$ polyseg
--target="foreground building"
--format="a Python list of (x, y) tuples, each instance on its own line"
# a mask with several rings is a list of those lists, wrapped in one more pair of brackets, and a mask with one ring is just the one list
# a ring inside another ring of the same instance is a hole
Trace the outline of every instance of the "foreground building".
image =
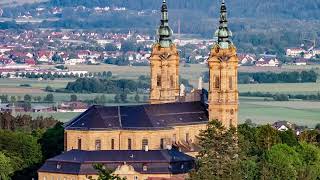
[[(150, 104), (131, 106), (116, 106), (112, 107), (96, 106), (91, 107), (79, 116), (65, 124), (65, 153), (46, 161), (39, 171), (39, 180), (60, 179), (68, 180), (83, 180), (91, 177), (95, 178), (97, 173), (91, 166), (96, 163), (100, 163), (114, 171), (114, 173), (129, 180), (160, 178), (186, 178), (188, 173), (194, 166), (194, 157), (199, 150), (197, 137), (201, 130), (206, 129), (209, 120), (219, 120), (227, 128), (238, 125), (238, 98), (237, 75), (238, 59), (235, 48), (230, 39), (232, 35), (228, 28), (226, 7), (224, 1), (221, 6), (220, 24), (216, 34), (218, 40), (213, 47), (208, 60), (210, 76), (209, 93), (201, 89), (195, 90), (190, 97), (184, 94), (179, 87), (179, 76), (178, 72), (179, 62), (179, 54), (175, 46), (170, 39), (172, 32), (168, 24), (168, 14), (166, 2), (163, 0), (162, 11), (162, 18), (159, 30), (159, 39), (153, 47), (150, 59), (151, 63), (151, 85)], [(188, 98), (193, 96), (196, 98)]]

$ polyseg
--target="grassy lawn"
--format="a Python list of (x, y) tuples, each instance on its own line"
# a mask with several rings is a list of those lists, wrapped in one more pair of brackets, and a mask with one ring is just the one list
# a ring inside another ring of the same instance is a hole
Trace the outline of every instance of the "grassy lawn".
[(285, 120), (301, 125), (306, 125), (309, 127), (315, 127), (316, 124), (320, 123), (320, 111), (319, 107), (316, 109), (308, 109), (300, 108), (302, 109), (294, 108), (283, 107), (279, 106), (259, 105), (242, 102), (241, 102), (240, 106), (240, 110), (239, 117), (241, 123), (243, 123), (246, 119), (250, 119), (254, 122), (258, 124), (266, 124), (281, 120)]

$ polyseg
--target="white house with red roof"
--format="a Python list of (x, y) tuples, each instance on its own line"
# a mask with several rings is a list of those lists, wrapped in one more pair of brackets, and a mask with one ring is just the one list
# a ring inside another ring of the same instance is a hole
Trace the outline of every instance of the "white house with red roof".
[(278, 59), (277, 58), (265, 57), (261, 57), (256, 63), (255, 65), (258, 67), (278, 67), (279, 65), (280, 64)]
[(300, 54), (307, 53), (305, 52), (307, 51), (302, 48), (290, 48), (286, 50), (286, 55), (289, 57), (297, 57), (302, 55)]

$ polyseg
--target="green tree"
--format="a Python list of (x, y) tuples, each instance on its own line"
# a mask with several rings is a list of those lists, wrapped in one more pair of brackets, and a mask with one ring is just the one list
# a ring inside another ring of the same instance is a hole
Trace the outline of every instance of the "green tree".
[(54, 92), (54, 90), (51, 86), (47, 86), (45, 89), (46, 92)]
[(122, 91), (120, 94), (120, 100), (123, 102), (127, 102), (127, 92), (126, 91)]
[(11, 180), (10, 175), (13, 174), (14, 170), (11, 164), (11, 162), (10, 158), (5, 156), (5, 154), (3, 154), (0, 150), (0, 179), (3, 180)]
[[(126, 178), (121, 178), (120, 176), (112, 174), (113, 173), (112, 170), (108, 169), (108, 168), (101, 164), (94, 164), (93, 166), (98, 172), (98, 179), (95, 179), (98, 180), (126, 180)], [(95, 180), (91, 176), (90, 180)]]
[(70, 101), (74, 101), (73, 102), (78, 100), (77, 95), (73, 94), (70, 96)]
[(140, 102), (140, 97), (138, 93), (137, 93), (134, 98), (136, 102)]
[(296, 146), (296, 150), (299, 154), (301, 159), (302, 159), (302, 165), (299, 169), (298, 175), (298, 179), (304, 180), (306, 179), (311, 180), (316, 179), (320, 179), (320, 149), (314, 145), (303, 142), (298, 146)]
[(271, 149), (272, 146), (279, 143), (282, 140), (279, 138), (278, 131), (273, 128), (269, 125), (265, 125), (263, 126), (258, 127), (256, 137), (257, 145), (260, 151), (263, 152), (264, 152)]
[(54, 102), (54, 95), (52, 94), (47, 94), (44, 98), (43, 100), (46, 102)]
[(208, 124), (207, 129), (200, 132), (199, 139), (199, 143), (200, 149), (199, 154), (197, 157), (195, 170), (190, 173), (190, 178), (193, 180), (199, 180), (208, 179), (212, 180), (217, 179), (229, 179), (234, 176), (233, 172), (238, 160), (238, 154), (236, 136), (236, 132), (235, 128), (231, 128), (230, 130), (226, 130), (222, 123), (218, 121), (210, 121)]
[(289, 146), (285, 144), (277, 144), (272, 147), (266, 154), (266, 160), (262, 176), (266, 178), (267, 179), (276, 179), (280, 180), (284, 179), (291, 180), (289, 179), (295, 180), (298, 176), (299, 170), (302, 165), (302, 160), (301, 162), (300, 156), (295, 150), (294, 148)]
[(115, 103), (120, 103), (121, 98), (120, 100), (120, 94), (117, 93), (114, 98)]
[(299, 143), (297, 137), (294, 132), (293, 130), (289, 129), (289, 130), (281, 132), (279, 132), (279, 136), (280, 138), (282, 143), (285, 144), (286, 144), (292, 147), (299, 145)]
[(28, 94), (27, 93), (24, 97), (24, 101), (27, 102), (31, 102), (32, 100), (32, 96)]
[(53, 157), (61, 153), (64, 149), (64, 132), (63, 123), (59, 122), (53, 128), (47, 129), (45, 133), (44, 133), (39, 141), (39, 142), (41, 145), (42, 153), (44, 161), (45, 160)]

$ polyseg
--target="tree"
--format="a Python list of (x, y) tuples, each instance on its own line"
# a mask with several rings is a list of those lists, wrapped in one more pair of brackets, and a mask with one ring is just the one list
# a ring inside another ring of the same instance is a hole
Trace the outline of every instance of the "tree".
[(320, 123), (318, 123), (315, 127), (315, 129), (320, 130)]
[(70, 96), (70, 101), (73, 101), (71, 102), (77, 101), (77, 95), (73, 94)]
[(270, 150), (272, 146), (282, 141), (281, 140), (279, 137), (278, 132), (278, 131), (273, 128), (269, 125), (263, 125), (265, 126), (260, 126), (257, 131), (257, 136), (256, 134), (257, 139), (257, 143), (258, 147), (261, 152), (265, 152), (266, 150)]
[(54, 90), (51, 86), (47, 86), (45, 89), (46, 92), (54, 92)]
[(302, 160), (302, 167), (299, 168), (298, 180), (299, 179), (319, 179), (320, 177), (320, 149), (317, 147), (311, 144), (308, 144), (304, 142), (294, 148), (299, 153), (300, 157)]
[(46, 102), (54, 102), (54, 95), (52, 94), (47, 94), (44, 98), (43, 100)]
[(266, 178), (267, 179), (290, 179), (294, 180), (298, 176), (299, 170), (302, 165), (302, 162), (299, 155), (295, 150), (294, 148), (289, 146), (285, 144), (277, 144), (272, 147), (266, 154), (266, 164), (265, 164), (262, 176)]
[(112, 72), (110, 71), (108, 71), (106, 75), (107, 78), (111, 78), (112, 76)]
[(47, 129), (45, 133), (44, 133), (39, 141), (40, 145), (41, 143), (42, 154), (44, 159), (48, 159), (53, 157), (61, 153), (64, 149), (64, 132), (63, 123), (59, 122), (53, 128)]
[(127, 102), (127, 92), (123, 91), (122, 91), (120, 95), (120, 100), (123, 102)]
[(120, 103), (120, 94), (116, 94), (114, 98), (115, 103)]
[(192, 180), (215, 179), (231, 179), (234, 175), (233, 173), (237, 163), (238, 158), (238, 154), (236, 136), (236, 132), (235, 128), (228, 129), (227, 131), (220, 121), (210, 121), (208, 124), (207, 129), (200, 132), (199, 141), (200, 151), (196, 161), (196, 166), (195, 170), (190, 173), (190, 177)]
[(10, 158), (5, 156), (5, 154), (3, 154), (0, 150), (0, 179), (3, 180), (9, 180), (11, 179), (10, 176), (14, 171), (14, 170), (11, 163)]
[(137, 93), (134, 98), (136, 102), (140, 102), (140, 97), (138, 93)]
[[(98, 179), (96, 180), (126, 180), (126, 178), (121, 178), (120, 176), (112, 174), (113, 173), (112, 170), (108, 169), (108, 168), (101, 164), (95, 164), (93, 165), (94, 169), (98, 171)], [(92, 178), (90, 178), (90, 180), (95, 180)]]
[(32, 98), (32, 96), (28, 94), (27, 93), (24, 97), (24, 101), (27, 102), (31, 102)]

